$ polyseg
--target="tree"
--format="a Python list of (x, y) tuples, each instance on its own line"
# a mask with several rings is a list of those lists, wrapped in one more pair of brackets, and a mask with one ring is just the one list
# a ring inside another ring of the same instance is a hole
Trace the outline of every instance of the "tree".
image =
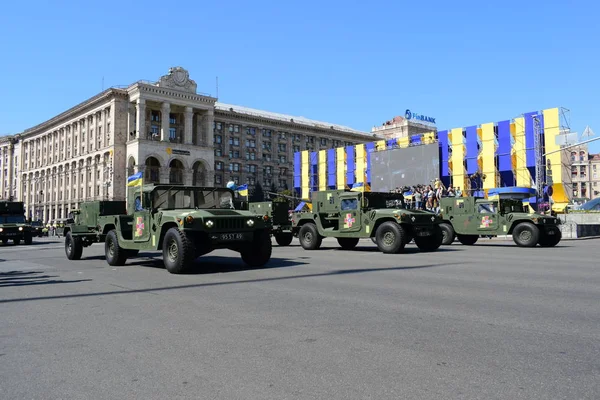
[(257, 182), (252, 193), (252, 194), (249, 199), (250, 202), (260, 202), (264, 201), (264, 192), (262, 187), (260, 183), (258, 182)]

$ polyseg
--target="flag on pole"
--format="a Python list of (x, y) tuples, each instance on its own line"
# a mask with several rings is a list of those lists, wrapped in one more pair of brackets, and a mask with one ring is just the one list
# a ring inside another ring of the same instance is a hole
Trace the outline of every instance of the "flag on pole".
[(243, 184), (245, 185), (238, 186), (237, 191), (241, 196), (243, 196), (247, 197), (248, 195), (248, 188), (247, 184)]
[(143, 173), (141, 171), (127, 178), (127, 185), (128, 187), (141, 186), (142, 184)]

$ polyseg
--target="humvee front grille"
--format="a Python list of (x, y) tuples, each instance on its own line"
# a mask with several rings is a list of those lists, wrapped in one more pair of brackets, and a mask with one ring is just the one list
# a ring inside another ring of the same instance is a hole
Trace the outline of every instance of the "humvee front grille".
[(242, 229), (246, 227), (245, 220), (240, 218), (225, 218), (223, 219), (217, 219), (215, 220), (216, 224), (216, 229), (219, 230), (225, 230)]

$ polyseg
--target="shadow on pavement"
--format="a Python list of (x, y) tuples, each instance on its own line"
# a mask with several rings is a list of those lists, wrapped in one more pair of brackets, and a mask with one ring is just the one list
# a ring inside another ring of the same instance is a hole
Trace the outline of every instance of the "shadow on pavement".
[(432, 268), (453, 265), (460, 265), (465, 266), (465, 262), (456, 263), (434, 264), (400, 267), (351, 269), (328, 271), (328, 272), (265, 278), (252, 279), (229, 281), (209, 282), (194, 284), (138, 289), (129, 289), (99, 292), (46, 296), (0, 300), (0, 303), (25, 302), (28, 301), (73, 298), (114, 295), (119, 294), (154, 293), (164, 291), (194, 288), (210, 287), (237, 284), (277, 281), (296, 279), (357, 274), (387, 271), (397, 271)]
[(75, 280), (65, 280), (49, 279), (52, 278), (56, 278), (56, 276), (45, 275), (41, 272), (35, 271), (11, 271), (7, 272), (0, 272), (0, 287), (23, 286), (69, 283), (74, 283), (87, 281), (91, 281), (91, 279)]
[[(348, 252), (356, 251), (365, 252), (373, 252), (382, 253), (376, 246), (358, 246), (353, 249), (349, 250), (345, 250), (338, 246), (325, 247), (321, 246), (321, 250), (332, 250)], [(418, 247), (414, 246), (407, 247), (400, 253), (397, 255), (406, 254), (411, 254), (424, 253)], [(459, 248), (450, 248), (442, 246), (434, 251), (428, 253), (446, 252), (459, 251), (463, 250)]]

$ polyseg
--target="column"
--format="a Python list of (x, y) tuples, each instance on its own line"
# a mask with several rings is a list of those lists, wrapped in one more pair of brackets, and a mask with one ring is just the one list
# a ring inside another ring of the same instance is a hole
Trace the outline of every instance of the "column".
[[(8, 174), (7, 178), (8, 182), (8, 189), (9, 191), (8, 196), (9, 200), (10, 198), (13, 194), (13, 174), (14, 152), (14, 146), (12, 142), (9, 142), (8, 147)], [(12, 199), (16, 201), (18, 199)]]
[(79, 161), (76, 162), (75, 175), (75, 179), (76, 183), (75, 188), (76, 188), (74, 200), (76, 204), (78, 204), (82, 201), (80, 196), (81, 176), (81, 172), (80, 168)]
[(137, 100), (136, 109), (136, 125), (137, 123), (136, 132), (136, 138), (146, 138), (146, 134), (147, 134), (145, 126), (146, 108), (145, 100), (141, 98)]
[[(96, 196), (97, 176), (97, 173), (98, 165), (95, 160), (95, 157), (92, 166), (92, 190), (91, 194), (93, 198), (94, 197)], [(100, 192), (97, 194), (100, 195)]]
[[(136, 107), (129, 102), (128, 103), (128, 122), (127, 141), (131, 140), (135, 138), (139, 138), (139, 132), (137, 132), (136, 127)], [(107, 143), (108, 146), (111, 143)]]
[(5, 155), (5, 150), (4, 148), (0, 148), (0, 198), (4, 198), (5, 192), (5, 186), (4, 184), (5, 180), (4, 171), (5, 167), (4, 163)]
[(193, 111), (192, 107), (187, 107), (185, 108), (184, 117), (184, 143), (187, 144), (192, 144), (193, 142)]
[(161, 118), (161, 141), (169, 141), (170, 113), (170, 104), (166, 102), (163, 102), (162, 105), (161, 109), (162, 113)]
[(209, 146), (209, 147), (213, 146), (214, 138), (213, 124), (214, 124), (214, 109), (209, 109), (206, 113), (204, 120), (204, 129), (205, 135), (204, 133), (205, 146)]
[[(107, 131), (110, 118), (110, 112), (111, 108), (110, 106), (104, 110), (104, 114), (102, 132), (103, 134), (102, 139), (103, 147), (105, 147), (109, 145), (108, 140), (108, 135), (109, 133)], [(127, 136), (127, 140), (129, 140), (129, 136)], [(126, 134), (129, 135), (129, 133)]]

